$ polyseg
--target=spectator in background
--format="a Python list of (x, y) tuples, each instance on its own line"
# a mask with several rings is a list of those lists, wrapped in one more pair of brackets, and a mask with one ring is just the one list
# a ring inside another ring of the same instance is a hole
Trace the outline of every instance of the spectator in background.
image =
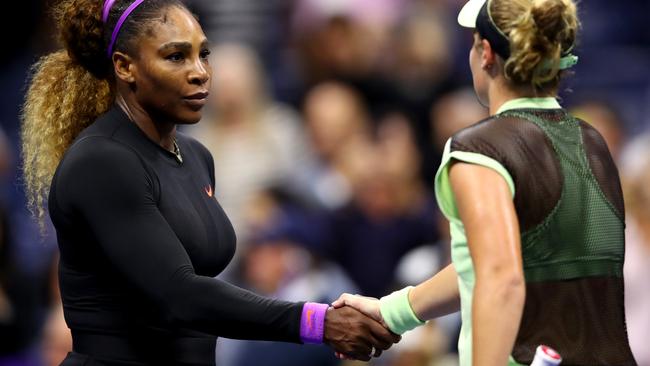
[(432, 135), (432, 141), (437, 153), (441, 154), (448, 139), (457, 132), (476, 123), (488, 117), (488, 109), (482, 106), (479, 102), (474, 91), (470, 88), (461, 88), (444, 95), (432, 106), (430, 116)]
[(212, 97), (213, 108), (195, 128), (191, 129), (191, 134), (206, 146), (214, 158), (215, 164), (216, 194), (228, 215), (243, 244), (247, 235), (247, 229), (242, 219), (242, 209), (251, 197), (264, 187), (271, 185), (284, 185), (296, 191), (305, 191), (300, 185), (300, 177), (310, 164), (310, 155), (306, 145), (306, 140), (298, 115), (290, 107), (274, 102), (268, 93), (267, 84), (264, 72), (255, 53), (245, 46), (232, 44), (215, 47), (212, 54), (214, 97)]
[[(455, 83), (452, 76), (453, 61), (450, 50), (450, 31), (444, 19), (447, 7), (443, 4), (412, 4), (399, 0), (383, 0), (378, 3), (364, 0), (343, 1), (304, 0), (299, 2), (294, 16), (298, 35), (298, 44), (307, 84), (333, 79), (338, 80), (354, 87), (367, 103), (368, 112), (375, 120), (391, 110), (399, 110), (407, 116), (416, 132), (416, 142), (422, 156), (422, 167), (434, 166), (437, 160), (430, 152), (428, 141), (429, 132), (428, 115), (431, 105), (439, 95), (450, 89)], [(433, 173), (427, 168), (421, 170), (427, 181), (433, 181)], [(382, 15), (379, 9), (392, 9), (391, 16)]]
[(650, 135), (646, 134), (633, 140), (624, 151), (621, 161), (621, 176), (626, 206), (626, 246), (624, 272), (625, 280), (625, 297), (626, 319), (629, 340), (632, 351), (639, 365), (643, 366), (650, 365), (650, 350), (647, 343), (650, 338), (650, 266)]
[(587, 100), (576, 105), (572, 108), (572, 112), (576, 117), (581, 119), (592, 125), (604, 138), (615, 161), (619, 160), (621, 152), (623, 148), (625, 137), (625, 127), (621, 117), (614, 107), (607, 102), (595, 100)]
[(369, 121), (369, 116), (361, 99), (355, 90), (345, 84), (334, 82), (327, 82), (316, 86), (307, 94), (304, 106), (304, 113), (310, 144), (313, 148), (318, 162), (307, 175), (312, 179), (310, 186), (314, 195), (322, 207), (329, 209), (336, 209), (348, 203), (351, 197), (351, 184), (353, 172), (346, 166), (346, 155), (356, 146), (363, 145), (362, 141), (368, 139)]
[(440, 6), (419, 6), (415, 5), (405, 18), (397, 25), (387, 46), (388, 51), (384, 56), (382, 73), (388, 76), (396, 93), (391, 97), (396, 98), (401, 107), (408, 108), (411, 117), (415, 117), (419, 128), (427, 129), (424, 123), (427, 118), (427, 109), (439, 96), (451, 87), (452, 66), (451, 37), (447, 21), (443, 18), (445, 14), (444, 8)]
[(445, 18), (445, 8), (441, 5), (414, 4), (407, 15), (396, 28), (388, 45), (381, 73), (387, 77), (389, 94), (382, 100), (373, 102), (394, 106), (405, 112), (415, 131), (416, 143), (422, 157), (422, 176), (428, 182), (433, 182), (435, 170), (440, 155), (431, 150), (429, 137), (431, 133), (429, 119), (430, 108), (443, 94), (454, 88), (455, 84), (452, 71), (453, 61), (451, 49), (451, 33)]
[(349, 153), (344, 154), (344, 163), (350, 172), (353, 196), (350, 204), (332, 213), (332, 229), (335, 234), (332, 251), (334, 257), (342, 265), (364, 294), (380, 294), (390, 290), (395, 284), (395, 270), (400, 259), (413, 248), (436, 242), (436, 206), (432, 196), (426, 189), (419, 174), (420, 158), (409, 122), (403, 115), (397, 113), (388, 115), (379, 122), (375, 141), (360, 142), (348, 148)]
[(290, 19), (291, 11), (294, 0), (267, 0), (263, 1), (255, 0), (186, 0), (186, 2), (198, 16), (208, 38), (215, 45), (236, 43), (250, 47), (259, 57), (268, 73), (270, 81), (269, 88), (278, 99), (285, 102), (297, 102), (299, 98), (300, 81), (290, 49)]
[(207, 37), (213, 42), (218, 44), (225, 43), (234, 43), (243, 44), (261, 53), (283, 45), (286, 32), (286, 24), (292, 0), (271, 0), (262, 2), (255, 0), (186, 0), (189, 7), (199, 15), (199, 19), (205, 31)]
[(372, 79), (374, 69), (391, 29), (399, 17), (402, 0), (377, 0), (371, 1), (363, 0), (341, 1), (317, 0), (298, 0), (294, 10), (292, 24), (301, 58), (305, 82), (311, 84), (334, 78), (350, 82)]
[[(281, 189), (268, 189), (257, 194), (244, 211), (247, 222), (252, 231), (248, 244), (242, 259), (243, 267), (244, 286), (267, 296), (286, 300), (305, 299), (330, 303), (337, 298), (341, 290), (356, 291), (355, 286), (338, 266), (323, 259), (324, 245), (329, 234), (321, 214), (307, 209)], [(225, 339), (218, 345), (217, 358), (217, 365), (242, 366), (260, 366), (260, 355), (264, 355), (264, 366), (329, 366), (338, 365), (339, 361), (333, 357), (331, 349), (323, 346), (305, 346), (267, 342), (245, 342)]]

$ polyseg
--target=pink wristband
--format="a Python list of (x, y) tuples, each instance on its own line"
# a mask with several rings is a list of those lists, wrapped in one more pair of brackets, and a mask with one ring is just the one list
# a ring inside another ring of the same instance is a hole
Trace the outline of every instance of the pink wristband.
[(324, 328), (324, 323), (327, 310), (330, 307), (326, 304), (314, 303), (305, 303), (302, 311), (300, 331), (300, 337), (303, 343), (308, 344), (320, 344), (323, 342)]

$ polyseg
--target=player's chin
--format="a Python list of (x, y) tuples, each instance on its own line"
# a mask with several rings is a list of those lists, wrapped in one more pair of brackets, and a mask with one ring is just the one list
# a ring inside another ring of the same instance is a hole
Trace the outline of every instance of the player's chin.
[(202, 108), (195, 109), (186, 107), (179, 111), (177, 121), (178, 119), (178, 124), (196, 124), (201, 120), (202, 116)]

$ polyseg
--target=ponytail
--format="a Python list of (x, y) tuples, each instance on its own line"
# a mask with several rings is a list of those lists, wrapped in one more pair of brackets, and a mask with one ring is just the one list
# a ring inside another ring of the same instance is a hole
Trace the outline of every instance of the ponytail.
[(33, 68), (33, 74), (24, 105), (22, 117), (22, 143), (23, 167), (29, 208), (39, 221), (43, 219), (45, 211), (45, 202), (54, 172), (64, 153), (79, 133), (109, 108), (113, 100), (113, 94), (108, 81), (104, 79), (99, 79), (79, 64), (71, 60), (66, 51), (58, 51), (42, 58)]

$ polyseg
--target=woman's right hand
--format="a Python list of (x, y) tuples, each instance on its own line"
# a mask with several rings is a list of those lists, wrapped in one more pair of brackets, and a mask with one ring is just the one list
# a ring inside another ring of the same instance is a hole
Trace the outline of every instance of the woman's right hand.
[(380, 304), (379, 300), (373, 297), (369, 297), (358, 295), (354, 295), (346, 293), (343, 293), (337, 300), (332, 303), (333, 308), (340, 308), (346, 306), (352, 307), (380, 323), (386, 328), (388, 327), (383, 318), (380, 311)]
[(345, 306), (337, 308), (329, 308), (325, 319), (324, 342), (330, 346), (338, 353), (357, 360), (368, 361), (373, 356), (378, 357), (383, 350), (387, 350), (395, 343), (400, 341), (401, 337), (391, 332), (374, 319), (349, 306)]

